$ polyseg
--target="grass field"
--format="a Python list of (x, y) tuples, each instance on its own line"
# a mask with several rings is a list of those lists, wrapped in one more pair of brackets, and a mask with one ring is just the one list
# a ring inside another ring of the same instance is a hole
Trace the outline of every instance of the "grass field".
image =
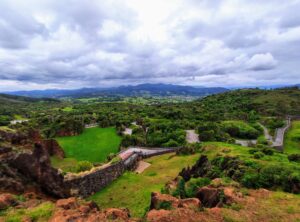
[(67, 158), (73, 158), (79, 161), (86, 160), (92, 162), (102, 162), (106, 160), (108, 154), (118, 152), (119, 146), (121, 141), (121, 137), (117, 135), (115, 128), (99, 128), (97, 127), (85, 129), (83, 133), (77, 136), (61, 137), (55, 138), (64, 150)]
[(111, 184), (96, 194), (90, 197), (90, 199), (95, 201), (101, 208), (112, 207), (124, 207), (129, 209), (133, 217), (142, 217), (146, 209), (150, 204), (151, 192), (161, 190), (167, 182), (175, 178), (182, 169), (184, 167), (193, 165), (199, 157), (199, 154), (184, 156), (174, 156), (174, 154), (165, 154), (165, 155), (153, 157), (146, 160), (148, 162), (153, 164), (141, 174), (137, 174), (133, 172), (127, 172)]
[(296, 153), (300, 153), (300, 121), (293, 121), (292, 124), (292, 126), (288, 131), (285, 137), (284, 144), (284, 152), (288, 154)]

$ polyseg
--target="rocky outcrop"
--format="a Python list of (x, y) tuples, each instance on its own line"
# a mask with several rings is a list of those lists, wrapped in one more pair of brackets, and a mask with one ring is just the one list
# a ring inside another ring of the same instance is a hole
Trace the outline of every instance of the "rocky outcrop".
[(56, 140), (52, 139), (47, 139), (49, 140), (43, 140), (42, 142), (44, 147), (50, 156), (54, 156), (54, 155), (62, 159), (66, 156), (65, 155), (64, 151), (60, 146)]
[(217, 207), (222, 207), (226, 202), (226, 198), (224, 192), (224, 190), (220, 188), (204, 187), (203, 187), (199, 189), (196, 195), (197, 198), (202, 201), (203, 206), (208, 208)]
[(195, 165), (192, 166), (192, 168), (188, 167), (189, 168), (184, 168), (179, 174), (185, 181), (189, 181), (192, 177), (198, 178), (196, 177), (201, 177), (207, 174), (211, 168), (211, 164), (207, 157), (203, 155), (201, 155), (201, 156), (198, 160)]
[(220, 211), (216, 212), (214, 209), (209, 209), (205, 211), (201, 211), (202, 205), (199, 199), (195, 198), (179, 199), (169, 195), (157, 193), (152, 193), (151, 198), (151, 203), (150, 210), (146, 216), (146, 221), (153, 222), (184, 222), (215, 221), (223, 221)]
[(89, 222), (110, 221), (129, 222), (135, 220), (131, 220), (129, 212), (127, 209), (118, 209), (112, 208), (100, 211), (97, 205), (93, 202), (86, 202), (73, 197), (71, 198), (58, 200), (56, 203), (55, 210), (52, 216), (49, 221), (52, 222), (66, 222), (70, 221), (75, 222)]
[(151, 200), (150, 209), (154, 209), (158, 210), (163, 209), (168, 209), (183, 208), (190, 209), (199, 210), (201, 206), (201, 204), (200, 200), (196, 198), (192, 198), (180, 199), (174, 197), (170, 195), (153, 192), (151, 195)]
[(48, 193), (58, 197), (65, 197), (69, 195), (68, 191), (65, 186), (63, 180), (63, 175), (59, 173), (57, 169), (52, 168), (48, 153), (45, 149), (41, 144), (35, 144), (35, 148), (34, 148), (33, 152), (29, 152), (18, 154), (11, 160), (10, 165), (17, 170), (26, 177), (31, 179), (41, 187), (41, 189)]

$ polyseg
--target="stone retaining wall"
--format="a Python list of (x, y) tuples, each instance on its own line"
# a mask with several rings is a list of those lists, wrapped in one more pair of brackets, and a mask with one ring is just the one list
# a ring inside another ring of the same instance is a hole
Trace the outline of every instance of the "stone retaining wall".
[(176, 152), (177, 149), (159, 150), (157, 148), (158, 152), (153, 153), (149, 154), (145, 154), (141, 152), (133, 152), (127, 157), (119, 162), (105, 167), (101, 167), (94, 169), (89, 172), (85, 172), (77, 174), (72, 174), (65, 176), (64, 180), (65, 186), (69, 189), (72, 196), (77, 196), (86, 197), (91, 195), (99, 191), (108, 185), (119, 177), (127, 170), (134, 170), (137, 166), (138, 162), (142, 159), (173, 152)]
[(127, 170), (132, 170), (136, 168), (137, 164), (140, 159), (140, 155), (134, 153), (127, 158), (127, 159), (108, 166), (92, 172), (85, 174), (72, 175), (71, 177), (65, 177), (64, 181), (66, 186), (70, 189), (72, 196), (77, 196), (86, 197), (93, 194), (98, 191), (102, 189), (108, 185), (123, 174)]

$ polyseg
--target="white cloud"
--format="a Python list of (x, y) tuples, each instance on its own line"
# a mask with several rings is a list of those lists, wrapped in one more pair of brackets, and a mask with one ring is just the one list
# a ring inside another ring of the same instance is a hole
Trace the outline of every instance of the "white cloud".
[(264, 70), (268, 70), (276, 68), (277, 62), (272, 55), (273, 54), (267, 53), (265, 54), (257, 54), (253, 55), (249, 61), (248, 60), (247, 66), (248, 64), (248, 69), (253, 70), (258, 70), (256, 71)]
[[(60, 1), (46, 0), (42, 1), (34, 0), (23, 1), (19, 0), (2, 0), (0, 6), (0, 49), (0, 90), (34, 88), (42, 88), (55, 86), (72, 88), (77, 87), (107, 85), (118, 85), (127, 83), (162, 82), (201, 85), (229, 85), (263, 84), (267, 75), (269, 84), (275, 84), (279, 81), (294, 83), (300, 80), (299, 70), (300, 48), (300, 23), (299, 16), (291, 15), (300, 10), (300, 2), (272, 0), (268, 1), (206, 0), (130, 0), (126, 1), (116, 0), (101, 1), (89, 0), (89, 5), (85, 2), (72, 0)], [(5, 86), (4, 82), (14, 83)]]

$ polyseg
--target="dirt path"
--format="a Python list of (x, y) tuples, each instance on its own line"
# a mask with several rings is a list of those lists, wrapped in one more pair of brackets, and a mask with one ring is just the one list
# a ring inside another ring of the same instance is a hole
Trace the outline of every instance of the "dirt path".
[(138, 165), (135, 171), (136, 173), (140, 174), (141, 173), (151, 165), (151, 164), (144, 161), (139, 161)]
[(189, 143), (195, 143), (199, 142), (199, 137), (197, 133), (196, 134), (195, 130), (186, 130), (186, 141)]

